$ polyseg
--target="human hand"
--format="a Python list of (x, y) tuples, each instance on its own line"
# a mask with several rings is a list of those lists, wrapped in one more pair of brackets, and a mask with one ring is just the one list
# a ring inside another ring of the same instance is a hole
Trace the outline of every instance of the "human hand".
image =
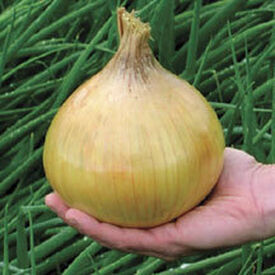
[(157, 257), (167, 260), (173, 260), (196, 251), (238, 245), (250, 241), (262, 239), (268, 237), (272, 233), (266, 230), (266, 220), (264, 210), (263, 200), (267, 201), (265, 196), (258, 196), (259, 193), (264, 194), (265, 185), (261, 184), (265, 179), (266, 173), (261, 173), (264, 165), (257, 163), (254, 158), (240, 150), (226, 148), (225, 153), (224, 167), (219, 180), (212, 192), (202, 205), (196, 207), (175, 220), (166, 224), (157, 227), (146, 229), (124, 228), (98, 221), (94, 218), (79, 210), (68, 207), (57, 193), (52, 193), (46, 196), (46, 204), (64, 220), (65, 222), (74, 227), (80, 232), (92, 238), (107, 247), (124, 251)]

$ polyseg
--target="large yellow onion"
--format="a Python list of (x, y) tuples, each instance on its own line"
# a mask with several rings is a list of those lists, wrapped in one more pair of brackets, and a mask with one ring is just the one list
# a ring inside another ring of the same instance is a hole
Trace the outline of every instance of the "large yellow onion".
[(62, 106), (53, 120), (46, 137), (43, 159), (47, 178), (53, 188), (69, 206), (82, 210), (102, 221), (128, 227), (152, 227), (172, 220), (200, 203), (212, 189), (218, 179), (223, 163), (224, 139), (221, 127), (215, 113), (202, 95), (190, 84), (164, 69), (153, 56), (148, 44), (150, 33), (150, 26), (141, 22), (133, 13), (129, 14), (123, 9), (118, 9), (118, 25), (121, 39), (119, 49), (104, 69), (80, 86)]

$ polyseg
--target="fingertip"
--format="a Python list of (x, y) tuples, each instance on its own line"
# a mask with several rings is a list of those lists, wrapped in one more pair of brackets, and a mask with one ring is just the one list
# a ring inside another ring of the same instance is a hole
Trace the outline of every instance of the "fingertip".
[(51, 193), (45, 196), (45, 204), (54, 212), (61, 218), (64, 220), (65, 214), (66, 212), (69, 208), (59, 195), (56, 193)]
[(51, 194), (47, 194), (45, 197), (45, 203), (49, 208), (53, 208), (54, 207), (55, 195), (54, 193), (49, 193)]

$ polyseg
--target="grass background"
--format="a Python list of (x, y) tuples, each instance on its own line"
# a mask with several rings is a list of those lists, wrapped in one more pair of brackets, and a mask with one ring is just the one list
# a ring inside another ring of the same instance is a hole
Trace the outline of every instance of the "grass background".
[(177, 261), (168, 263), (156, 258), (124, 253), (102, 247), (91, 239), (83, 236), (65, 224), (44, 205), (44, 196), (52, 190), (45, 179), (41, 159), (45, 134), (50, 122), (60, 105), (82, 82), (100, 70), (110, 60), (118, 45), (116, 21), (116, 6), (125, 5), (129, 11), (135, 9), (142, 20), (150, 22), (152, 30), (151, 48), (162, 65), (187, 80), (199, 89), (215, 109), (223, 126), (227, 145), (242, 149), (255, 156), (257, 160), (266, 163), (275, 163), (275, 87), (274, 83), (275, 59), (274, 3), (270, 0), (222, 0), (218, 1), (196, 0), (126, 0), (122, 1), (86, 0), (73, 1), (59, 0), (1, 0), (0, 5), (0, 195), (0, 271), (4, 274), (175, 274), (275, 274), (275, 238), (234, 248), (217, 250), (182, 258)]

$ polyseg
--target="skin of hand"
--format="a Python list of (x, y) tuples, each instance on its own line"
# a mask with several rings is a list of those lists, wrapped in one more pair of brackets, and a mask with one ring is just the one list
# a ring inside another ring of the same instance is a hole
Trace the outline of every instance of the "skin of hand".
[(101, 222), (81, 211), (68, 207), (56, 193), (52, 193), (46, 196), (45, 202), (58, 216), (81, 233), (90, 237), (106, 247), (133, 253), (157, 257), (169, 261), (174, 260), (182, 256), (192, 254), (198, 251), (239, 245), (251, 241), (261, 240), (275, 234), (275, 203), (273, 198), (275, 194), (275, 166), (257, 163), (254, 158), (242, 151), (236, 149), (226, 148), (224, 155), (224, 166), (218, 182), (206, 200), (200, 205), (173, 221), (157, 227), (146, 229), (124, 228)]

